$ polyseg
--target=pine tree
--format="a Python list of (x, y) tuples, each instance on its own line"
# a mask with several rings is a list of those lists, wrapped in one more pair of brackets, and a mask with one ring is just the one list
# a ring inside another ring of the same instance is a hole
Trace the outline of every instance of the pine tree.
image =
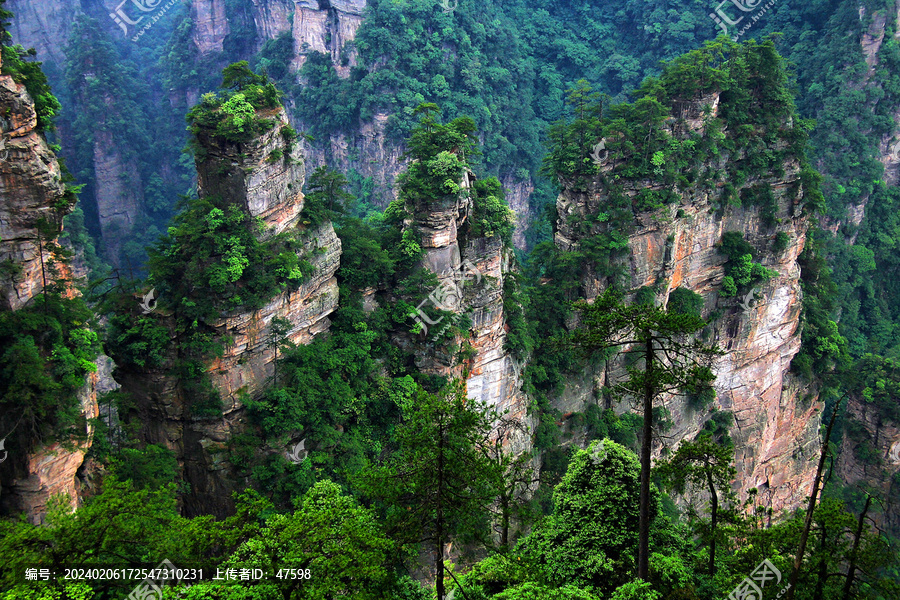
[(582, 326), (573, 336), (573, 342), (584, 356), (594, 356), (614, 350), (623, 352), (636, 360), (627, 369), (627, 378), (615, 384), (613, 391), (622, 396), (637, 399), (643, 403), (643, 431), (640, 457), (641, 467), (640, 511), (637, 577), (648, 580), (649, 570), (650, 503), (650, 481), (653, 409), (654, 400), (665, 394), (680, 393), (687, 389), (695, 390), (714, 381), (715, 377), (711, 369), (712, 360), (722, 353), (714, 346), (705, 344), (691, 337), (706, 325), (702, 318), (693, 315), (677, 314), (651, 304), (625, 305), (620, 292), (611, 288), (593, 302), (580, 301), (574, 306), (581, 312)]

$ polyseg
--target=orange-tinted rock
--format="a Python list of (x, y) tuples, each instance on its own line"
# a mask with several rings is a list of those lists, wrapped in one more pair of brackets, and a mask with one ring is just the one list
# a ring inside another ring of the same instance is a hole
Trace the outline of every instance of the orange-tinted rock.
[[(727, 353), (715, 363), (717, 400), (715, 406), (732, 412), (736, 422), (730, 433), (737, 450), (735, 459), (742, 498), (750, 488), (758, 488), (762, 502), (775, 510), (797, 508), (810, 491), (820, 444), (818, 433), (821, 407), (816, 397), (789, 373), (790, 362), (800, 349), (799, 322), (802, 298), (798, 257), (805, 244), (808, 222), (799, 207), (800, 198), (793, 195), (799, 184), (799, 164), (789, 160), (783, 177), (767, 176), (746, 182), (768, 184), (778, 204), (773, 225), (762, 221), (759, 209), (728, 206), (721, 210), (714, 198), (718, 191), (701, 190), (681, 193), (679, 200), (652, 213), (638, 213), (624, 260), (629, 288), (658, 285), (657, 303), (666, 304), (670, 292), (680, 286), (703, 296), (705, 318), (717, 311), (720, 315), (713, 324), (713, 339)], [(738, 231), (754, 248), (763, 265), (778, 272), (778, 276), (756, 285), (754, 297), (724, 298), (720, 295), (726, 257), (716, 249), (724, 233)], [(577, 248), (581, 234), (575, 231), (571, 216), (581, 217), (598, 212), (607, 199), (600, 177), (595, 179), (585, 193), (565, 189), (558, 199), (557, 246), (564, 251)], [(674, 428), (666, 433), (668, 448), (697, 434), (708, 417), (708, 411), (693, 411), (680, 396), (662, 402), (670, 410)], [(672, 111), (685, 119), (683, 126), (669, 120), (669, 131), (676, 136), (703, 128), (702, 106), (718, 107), (718, 97), (714, 94), (691, 103), (681, 103)], [(584, 382), (573, 382), (557, 408), (580, 409), (591, 400), (596, 386), (588, 385)], [(586, 271), (581, 285), (587, 299), (595, 297), (607, 286), (606, 280)], [(623, 192), (632, 197), (651, 183), (626, 181)], [(779, 254), (773, 248), (777, 232), (789, 235), (789, 247)], [(604, 173), (614, 168), (611, 159), (600, 167)]]
[[(206, 371), (223, 404), (221, 414), (211, 418), (197, 418), (189, 413), (194, 398), (186, 397), (165, 364), (160, 370), (119, 370), (119, 378), (137, 400), (137, 417), (144, 427), (140, 434), (145, 441), (164, 445), (174, 451), (185, 481), (190, 484), (190, 493), (183, 496), (185, 514), (227, 514), (232, 510), (231, 492), (246, 485), (246, 481), (236, 481), (224, 454), (229, 440), (248, 426), (241, 398), (245, 395), (256, 399), (273, 382), (275, 350), (270, 344), (272, 320), (277, 316), (291, 323), (286, 336), (294, 343), (305, 344), (330, 327), (328, 315), (337, 308), (338, 287), (335, 275), (340, 263), (341, 243), (329, 221), (312, 230), (299, 221), (304, 199), (301, 191), (305, 178), (305, 168), (298, 144), (286, 153), (280, 128), (287, 124), (285, 112), (280, 110), (273, 115), (278, 125), (249, 143), (235, 144), (201, 136), (206, 158), (198, 164), (198, 186), (202, 194), (217, 196), (261, 219), (267, 228), (261, 235), (266, 237), (295, 228), (301, 229), (304, 247), (300, 254), (314, 266), (313, 275), (295, 291), (278, 293), (259, 309), (233, 312), (208, 325), (215, 330), (217, 337), (230, 339), (222, 357), (207, 361)], [(172, 319), (160, 314), (159, 321), (173, 329)], [(284, 157), (271, 160), (273, 150), (282, 150)]]

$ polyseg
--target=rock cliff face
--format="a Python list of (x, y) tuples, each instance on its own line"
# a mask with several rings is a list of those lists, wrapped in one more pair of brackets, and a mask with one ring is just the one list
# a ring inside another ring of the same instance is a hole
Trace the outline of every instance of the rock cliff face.
[[(143, 212), (144, 199), (137, 159), (129, 156), (110, 130), (106, 129), (102, 120), (95, 123), (91, 158), (83, 157), (92, 167), (96, 184), (93, 188), (93, 198), (103, 240), (103, 253), (112, 263), (117, 264), (120, 250), (132, 228)], [(54, 87), (59, 86), (66, 60), (65, 49), (71, 34), (73, 21), (85, 13), (80, 2), (68, 2), (53, 0), (49, 2), (30, 2), (14, 0), (6, 5), (14, 15), (11, 27), (13, 42), (37, 49), (37, 58), (45, 63)], [(114, 0), (105, 0), (92, 10), (95, 17), (106, 20), (120, 34), (108, 13), (113, 13), (122, 5)], [(71, 90), (76, 95), (84, 94), (83, 103), (92, 99), (97, 92), (92, 82), (98, 80), (95, 73), (85, 72), (80, 75), (84, 84), (83, 88)], [(102, 100), (108, 106), (114, 106), (114, 98), (107, 97)], [(71, 137), (64, 125), (61, 132), (63, 139)]]
[[(774, 224), (761, 218), (759, 209), (717, 205), (718, 190), (681, 192), (676, 201), (653, 213), (637, 213), (628, 240), (630, 249), (623, 260), (626, 276), (625, 285), (632, 289), (656, 285), (657, 303), (663, 306), (674, 288), (684, 287), (704, 297), (703, 317), (713, 317), (711, 338), (726, 352), (716, 363), (716, 408), (732, 411), (735, 421), (731, 434), (737, 449), (736, 464), (743, 498), (749, 488), (758, 488), (762, 502), (775, 510), (796, 508), (810, 491), (819, 444), (820, 405), (815, 396), (788, 372), (791, 360), (800, 348), (799, 320), (801, 308), (800, 269), (796, 259), (804, 247), (808, 224), (798, 205), (799, 165), (794, 161), (783, 165), (784, 176), (766, 176), (745, 184), (767, 184), (775, 199)], [(776, 270), (779, 275), (758, 285), (750, 296), (725, 298), (720, 295), (726, 257), (716, 249), (725, 232), (739, 231), (754, 248), (765, 267)], [(581, 237), (573, 223), (600, 210), (610, 197), (602, 176), (597, 176), (583, 193), (565, 189), (558, 199), (557, 246), (563, 250), (577, 249)], [(662, 403), (670, 411), (673, 426), (667, 446), (698, 434), (709, 414), (689, 408), (682, 397), (670, 397)], [(558, 403), (563, 412), (582, 410), (596, 389), (608, 383), (611, 372), (594, 373), (594, 382), (575, 382)], [(703, 130), (702, 106), (713, 107), (709, 118), (715, 118), (719, 99), (716, 93), (687, 107), (680, 115), (688, 132)], [(586, 299), (595, 298), (609, 282), (588, 271), (581, 282)], [(648, 181), (625, 182), (624, 193), (631, 198), (652, 184)], [(782, 232), (790, 238), (786, 249), (778, 253), (773, 247), (776, 234)], [(615, 166), (614, 159), (601, 164), (601, 174), (609, 173)], [(678, 137), (675, 119), (668, 119), (668, 132)]]
[[(521, 390), (520, 365), (504, 348), (507, 330), (503, 304), (503, 286), (505, 278), (515, 264), (512, 252), (497, 236), (488, 238), (468, 235), (472, 207), (466, 191), (472, 190), (475, 175), (466, 171), (461, 184), (463, 191), (458, 197), (430, 203), (414, 210), (410, 225), (421, 234), (422, 249), (426, 252), (421, 264), (438, 277), (439, 285), (433, 290), (422, 290), (422, 301), (427, 305), (438, 307), (459, 315), (467, 313), (471, 316), (471, 328), (452, 341), (451, 346), (462, 348), (469, 343), (472, 354), (462, 360), (431, 344), (423, 344), (417, 336), (400, 336), (399, 343), (414, 351), (418, 368), (426, 373), (465, 378), (468, 397), (480, 400), (524, 426), (530, 425), (526, 397)], [(505, 442), (512, 452), (518, 453), (528, 448), (531, 439), (523, 428), (513, 432)]]
[(872, 488), (881, 502), (881, 509), (871, 516), (883, 527), (894, 534), (900, 531), (900, 474), (900, 424), (884, 416), (876, 406), (857, 396), (852, 396), (848, 402), (846, 422), (854, 421), (862, 427), (862, 437), (872, 454), (864, 457), (860, 443), (854, 440), (846, 430), (840, 442), (841, 446), (837, 472), (841, 481), (850, 488)]
[[(302, 253), (315, 269), (312, 275), (297, 291), (279, 293), (259, 310), (231, 313), (209, 325), (218, 336), (231, 339), (222, 357), (207, 362), (206, 369), (213, 386), (223, 400), (223, 413), (215, 418), (199, 418), (190, 415), (191, 398), (186, 396), (165, 365), (158, 371), (135, 370), (117, 372), (118, 379), (135, 394), (138, 406), (138, 417), (143, 426), (141, 436), (146, 442), (162, 444), (173, 450), (182, 469), (182, 477), (192, 488), (183, 500), (185, 513), (226, 515), (231, 509), (230, 491), (246, 484), (234, 480), (224, 454), (228, 441), (247, 426), (241, 396), (258, 397), (271, 382), (274, 371), (274, 349), (270, 346), (272, 318), (279, 317), (289, 321), (288, 339), (297, 344), (309, 343), (315, 335), (327, 330), (330, 324), (328, 316), (337, 307), (338, 287), (335, 275), (340, 263), (341, 244), (329, 222), (317, 228), (303, 231), (304, 248)], [(301, 190), (305, 177), (305, 167), (297, 146), (282, 159), (270, 161), (273, 150), (284, 150), (284, 141), (278, 130), (288, 123), (284, 111), (280, 110), (273, 116), (277, 124), (273, 130), (246, 144), (226, 144), (200, 137), (207, 156), (197, 165), (200, 194), (218, 196), (241, 207), (266, 225), (263, 237), (303, 226), (299, 219), (304, 199)], [(162, 323), (171, 321), (163, 315)]]
[(0, 209), (0, 262), (17, 266), (19, 273), (4, 273), (0, 281), (0, 310), (16, 310), (24, 306), (43, 289), (45, 279), (50, 276), (45, 265), (51, 257), (45, 247), (47, 240), (41, 240), (36, 227), (41, 220), (54, 224), (58, 219), (54, 204), (62, 200), (65, 191), (58, 162), (41, 134), (36, 129), (37, 121), (33, 103), (22, 85), (18, 85), (8, 76), (0, 76), (0, 104), (4, 109), (4, 115), (0, 120), (2, 131), (0, 142), (0, 193), (4, 201)]
[[(0, 142), (0, 264), (5, 267), (0, 278), (0, 311), (17, 310), (27, 306), (53, 277), (49, 265), (52, 255), (46, 247), (48, 241), (38, 233), (38, 222), (58, 223), (60, 219), (59, 203), (66, 203), (59, 162), (39, 131), (33, 102), (22, 85), (15, 83), (10, 76), (0, 76), (0, 128), (2, 132)], [(41, 522), (49, 499), (56, 494), (67, 494), (73, 506), (79, 502), (81, 483), (76, 475), (83, 462), (89, 444), (65, 445), (55, 443), (39, 447), (26, 457), (4, 455), (4, 462), (0, 468), (3, 507), (8, 510), (25, 512), (33, 522)], [(87, 419), (98, 415), (97, 394), (99, 388), (109, 384), (108, 368), (89, 375), (86, 385), (78, 392), (82, 412)], [(14, 454), (14, 447), (5, 450)]]
[[(900, 425), (884, 415), (875, 405), (856, 395), (849, 397), (844, 434), (840, 441), (840, 452), (837, 471), (841, 482), (850, 488), (871, 487), (883, 503), (881, 511), (875, 511), (872, 515), (882, 527), (897, 535), (900, 531), (900, 475)], [(874, 13), (868, 29), (859, 41), (868, 67), (862, 82), (868, 86), (879, 85), (873, 81), (873, 76), (880, 65), (878, 54), (884, 44), (887, 25), (900, 22), (900, 6), (896, 6), (893, 16), (881, 11)], [(893, 133), (882, 138), (878, 148), (878, 158), (885, 167), (884, 180), (888, 186), (897, 186), (900, 181), (900, 110), (894, 110), (891, 116), (894, 122)], [(847, 222), (855, 227), (848, 243), (854, 243), (856, 227), (865, 217), (866, 199), (858, 206), (849, 205)], [(849, 435), (845, 428), (852, 422), (861, 426), (862, 435), (873, 454), (863, 457), (860, 444)], [(860, 7), (859, 16), (862, 20), (866, 15), (866, 7)], [(841, 223), (835, 221), (829, 229), (836, 232)], [(900, 30), (893, 33), (894, 42), (900, 38)]]
[[(256, 0), (249, 6), (257, 37), (257, 49), (268, 40), (276, 38), (285, 33), (290, 33), (294, 43), (294, 55), (291, 66), (298, 71), (305, 61), (305, 54), (314, 51), (330, 54), (341, 75), (346, 77), (355, 61), (352, 51), (343, 62), (341, 54), (347, 42), (352, 41), (361, 22), (366, 0)], [(193, 22), (193, 41), (201, 56), (222, 51), (225, 39), (232, 30), (228, 17), (235, 17), (226, 13), (226, 0), (191, 0), (191, 18)]]
[(10, 32), (14, 41), (28, 47), (33, 47), (37, 50), (39, 59), (53, 62), (61, 66), (65, 62), (64, 46), (69, 37), (71, 24), (76, 14), (81, 12), (79, 5), (68, 0), (49, 0), (42, 2), (35, 2), (28, 0), (9, 0), (4, 7), (16, 16), (11, 23)]

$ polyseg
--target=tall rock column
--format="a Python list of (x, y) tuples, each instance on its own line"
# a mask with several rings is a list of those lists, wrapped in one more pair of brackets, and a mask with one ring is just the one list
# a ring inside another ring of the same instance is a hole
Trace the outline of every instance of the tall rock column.
[[(462, 177), (460, 195), (431, 201), (425, 206), (415, 207), (409, 226), (419, 232), (424, 253), (422, 266), (437, 276), (440, 285), (434, 290), (422, 290), (423, 299), (433, 304), (443, 300), (442, 307), (456, 314), (469, 314), (472, 328), (453, 339), (452, 346), (461, 348), (468, 344), (472, 353), (465, 361), (457, 362), (443, 350), (408, 337), (403, 340), (415, 352), (417, 365), (422, 371), (450, 377), (466, 377), (466, 388), (468, 396), (479, 400), (524, 426), (530, 425), (525, 394), (521, 390), (521, 365), (505, 348), (507, 328), (503, 305), (503, 286), (505, 277), (516, 266), (512, 250), (505, 245), (499, 236), (477, 237), (471, 233), (472, 204), (470, 196), (474, 191), (475, 175), (467, 170)], [(522, 428), (505, 441), (510, 451), (517, 453), (527, 449), (531, 442), (526, 430)]]
[[(143, 426), (141, 437), (147, 442), (163, 444), (175, 452), (185, 481), (190, 485), (190, 493), (184, 496), (185, 513), (227, 515), (232, 509), (231, 492), (249, 484), (236, 478), (224, 457), (230, 439), (249, 428), (241, 398), (258, 398), (273, 381), (275, 352), (272, 341), (272, 322), (275, 317), (288, 321), (286, 337), (295, 344), (308, 344), (316, 334), (326, 331), (331, 323), (327, 316), (337, 308), (338, 286), (335, 274), (340, 264), (341, 244), (330, 221), (311, 229), (301, 222), (305, 168), (298, 146), (287, 143), (281, 129), (288, 126), (283, 108), (265, 115), (275, 122), (271, 130), (246, 143), (231, 143), (201, 132), (197, 137), (204, 156), (197, 163), (199, 194), (204, 197), (218, 197), (217, 202), (237, 206), (262, 224), (261, 240), (288, 231), (300, 233), (303, 247), (300, 253), (314, 269), (297, 290), (278, 292), (258, 309), (228, 312), (206, 325), (217, 339), (228, 339), (221, 356), (207, 361), (204, 368), (223, 405), (221, 413), (213, 417), (192, 417), (190, 408), (193, 398), (187, 397), (167, 363), (158, 369), (142, 369), (132, 365), (123, 365), (120, 378), (124, 386), (137, 396), (138, 416)], [(172, 317), (160, 314), (160, 322), (174, 329)]]
[[(0, 311), (16, 311), (26, 308), (52, 283), (60, 283), (59, 278), (68, 276), (66, 264), (47, 247), (61, 230), (61, 218), (70, 208), (58, 161), (38, 128), (34, 104), (23, 85), (13, 81), (12, 77), (3, 75), (0, 79), (0, 200)], [(5, 413), (0, 438), (7, 438), (0, 465), (0, 504), (5, 511), (24, 512), (32, 522), (42, 522), (50, 499), (57, 495), (66, 496), (73, 507), (80, 502), (81, 482), (77, 475), (90, 444), (90, 427), (86, 441), (63, 444), (63, 440), (38, 444), (26, 455), (12, 442), (10, 426), (15, 430), (15, 423), (7, 423), (9, 415)], [(106, 357), (101, 357), (101, 368), (87, 376), (85, 383), (76, 393), (81, 414), (87, 419), (98, 416), (97, 389), (111, 385)], [(77, 290), (69, 286), (68, 294), (78, 294)], [(61, 272), (57, 273), (50, 267), (52, 261)], [(49, 229), (56, 230), (48, 240)]]
[[(624, 272), (624, 285), (633, 292), (644, 286), (654, 290), (657, 304), (665, 306), (672, 291), (682, 287), (703, 297), (703, 316), (712, 320), (708, 335), (725, 353), (715, 364), (717, 398), (712, 407), (733, 412), (734, 425), (730, 433), (736, 448), (735, 460), (742, 499), (752, 487), (758, 489), (761, 502), (776, 511), (797, 508), (810, 493), (818, 454), (821, 405), (815, 390), (789, 372), (791, 361), (800, 349), (801, 290), (798, 257), (805, 245), (809, 219), (801, 208), (804, 199), (800, 163), (780, 138), (764, 151), (786, 157), (773, 172), (751, 176), (733, 191), (737, 199), (752, 191), (766, 190), (768, 200), (765, 208), (722, 201), (726, 178), (708, 186), (671, 186), (649, 179), (620, 179), (615, 170), (631, 158), (620, 153), (595, 151), (599, 172), (583, 188), (566, 181), (557, 202), (556, 246), (564, 251), (579, 251), (583, 240), (604, 227), (602, 223), (586, 234), (583, 222), (614, 204), (613, 188), (634, 208), (633, 221), (628, 227), (628, 250), (617, 262)], [(723, 286), (727, 258), (719, 249), (726, 232), (737, 232), (752, 248), (762, 265), (778, 274), (733, 297), (726, 297)], [(708, 136), (710, 124), (720, 117), (720, 93), (710, 92), (689, 101), (675, 101), (662, 127), (676, 142)], [(669, 410), (672, 427), (663, 442), (656, 441), (655, 453), (697, 435), (711, 415), (708, 409), (693, 408), (682, 395), (661, 399), (660, 404)], [(563, 413), (584, 409), (594, 391), (621, 375), (622, 361), (613, 361), (606, 371), (593, 374), (594, 382), (575, 381), (557, 403)], [(725, 174), (730, 163), (750, 172), (748, 151), (740, 148), (732, 154), (716, 154), (698, 172)], [(590, 301), (611, 282), (587, 267), (582, 280), (583, 295)], [(660, 209), (639, 210), (641, 198), (674, 190), (674, 195)], [(725, 126), (722, 139), (734, 134)], [(789, 117), (780, 127), (794, 127)]]

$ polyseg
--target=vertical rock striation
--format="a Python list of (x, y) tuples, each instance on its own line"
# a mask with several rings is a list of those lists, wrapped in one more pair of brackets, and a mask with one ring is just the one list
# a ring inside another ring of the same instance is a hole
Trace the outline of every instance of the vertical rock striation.
[[(198, 185), (201, 195), (219, 197), (227, 203), (237, 205), (264, 224), (266, 237), (292, 229), (301, 229), (304, 241), (303, 256), (314, 268), (313, 274), (296, 290), (278, 293), (259, 309), (229, 313), (207, 325), (217, 338), (230, 340), (221, 357), (207, 361), (205, 368), (213, 387), (224, 403), (221, 414), (211, 418), (191, 416), (190, 406), (194, 398), (187, 397), (170, 371), (173, 361), (155, 370), (123, 368), (117, 373), (124, 385), (134, 392), (138, 405), (137, 416), (143, 426), (142, 437), (146, 442), (162, 444), (174, 451), (191, 492), (183, 497), (185, 514), (228, 514), (232, 509), (231, 492), (247, 484), (235, 479), (225, 456), (229, 440), (248, 428), (242, 397), (259, 397), (272, 380), (274, 369), (274, 348), (270, 345), (272, 320), (277, 317), (290, 322), (287, 337), (296, 344), (306, 344), (330, 326), (328, 316), (337, 307), (338, 287), (335, 275), (340, 263), (341, 245), (330, 222), (306, 231), (300, 219), (304, 196), (301, 191), (305, 177), (305, 166), (297, 146), (277, 160), (272, 160), (273, 150), (285, 151), (280, 128), (288, 124), (284, 110), (280, 109), (270, 116), (277, 124), (272, 130), (247, 143), (234, 144), (203, 136), (198, 138), (206, 156), (198, 164)], [(173, 328), (172, 318), (161, 315), (161, 322)]]
[[(37, 126), (34, 104), (23, 86), (8, 76), (0, 77), (0, 165), (0, 311), (15, 311), (28, 306), (54, 276), (49, 267), (51, 260), (59, 260), (46, 247), (48, 241), (38, 231), (39, 223), (59, 224), (62, 206), (66, 205), (65, 186), (62, 182), (60, 165)], [(1, 503), (6, 510), (23, 511), (32, 522), (42, 522), (50, 497), (64, 493), (74, 507), (79, 502), (81, 485), (77, 475), (90, 444), (90, 428), (87, 441), (64, 444), (57, 442), (37, 446), (28, 456), (9, 456), (0, 466), (0, 481), (3, 491)], [(83, 415), (88, 419), (98, 415), (97, 390), (110, 384), (108, 370), (89, 374), (85, 384), (77, 393)], [(15, 454), (16, 448), (7, 447), (6, 452)], [(10, 431), (2, 431), (0, 435), (7, 436)]]
[[(797, 508), (810, 492), (820, 440), (818, 434), (821, 407), (816, 395), (789, 372), (791, 360), (799, 352), (801, 299), (799, 256), (805, 244), (808, 222), (800, 207), (800, 164), (791, 158), (782, 165), (784, 175), (765, 175), (748, 179), (744, 186), (766, 185), (773, 195), (773, 213), (764, 219), (758, 207), (720, 206), (718, 187), (704, 190), (698, 186), (678, 193), (675, 201), (653, 212), (637, 212), (628, 238), (629, 250), (621, 260), (625, 273), (625, 286), (632, 289), (653, 285), (658, 304), (665, 305), (671, 292), (681, 286), (704, 297), (703, 317), (712, 318), (711, 337), (726, 353), (715, 363), (717, 400), (715, 407), (733, 412), (735, 423), (730, 433), (738, 453), (735, 458), (743, 498), (750, 488), (758, 488), (762, 502), (775, 510)], [(557, 200), (556, 246), (565, 251), (577, 250), (584, 235), (577, 224), (609, 203), (610, 195), (605, 176), (616, 167), (616, 158), (606, 158), (586, 190), (578, 191), (569, 183)], [(778, 272), (777, 276), (758, 284), (750, 294), (727, 299), (721, 294), (726, 258), (717, 248), (725, 232), (739, 232), (755, 250), (763, 265)], [(690, 132), (702, 132), (708, 119), (716, 119), (720, 95), (714, 93), (676, 108), (666, 123), (667, 132), (684, 140)], [(708, 418), (708, 411), (690, 408), (683, 397), (669, 397), (661, 403), (670, 411), (673, 424), (666, 446), (697, 435)], [(602, 372), (592, 382), (574, 382), (558, 404), (564, 412), (583, 409), (597, 388), (604, 386), (615, 373)], [(589, 269), (581, 282), (586, 299), (597, 297), (609, 282)], [(646, 181), (625, 181), (623, 191), (630, 200), (646, 189), (662, 190), (663, 186)], [(712, 169), (722, 169), (727, 160), (743, 161), (747, 157), (739, 153), (732, 157), (723, 156)], [(788, 235), (787, 248), (778, 252), (774, 247), (777, 234)]]
[[(520, 365), (505, 348), (507, 328), (503, 305), (503, 281), (516, 264), (511, 249), (505, 246), (499, 236), (475, 237), (470, 234), (472, 206), (469, 194), (473, 187), (475, 175), (465, 171), (461, 184), (462, 192), (457, 196), (431, 202), (426, 206), (415, 207), (410, 225), (420, 233), (424, 255), (421, 265), (438, 276), (439, 286), (434, 290), (422, 290), (422, 301), (433, 306), (438, 305), (458, 315), (469, 314), (472, 326), (451, 342), (450, 347), (462, 349), (466, 344), (471, 346), (471, 355), (459, 362), (453, 354), (429, 344), (422, 344), (410, 336), (401, 336), (400, 343), (414, 350), (418, 367), (424, 372), (445, 376), (465, 378), (468, 396), (479, 400), (525, 426), (530, 425), (525, 394), (521, 390)], [(518, 453), (528, 448), (530, 441), (525, 429), (515, 431), (505, 442), (511, 451)]]

